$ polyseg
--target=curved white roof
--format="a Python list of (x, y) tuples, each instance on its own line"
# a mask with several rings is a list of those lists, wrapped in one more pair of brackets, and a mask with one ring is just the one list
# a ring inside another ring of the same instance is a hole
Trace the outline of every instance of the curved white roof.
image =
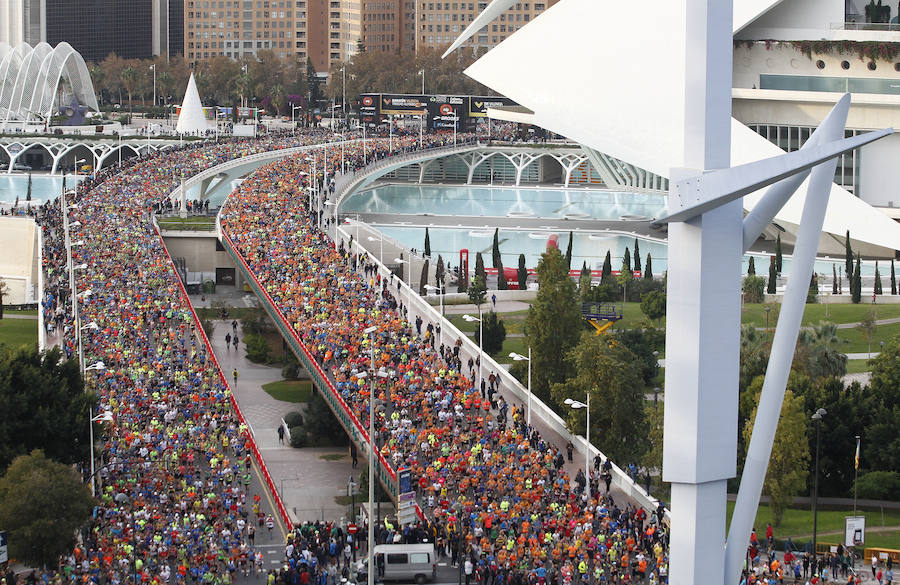
[(99, 107), (87, 67), (81, 55), (67, 43), (63, 42), (54, 47), (42, 42), (34, 47), (24, 43), (14, 48), (0, 46), (0, 122), (49, 119), (60, 105), (68, 104), (73, 97), (82, 105), (97, 111)]

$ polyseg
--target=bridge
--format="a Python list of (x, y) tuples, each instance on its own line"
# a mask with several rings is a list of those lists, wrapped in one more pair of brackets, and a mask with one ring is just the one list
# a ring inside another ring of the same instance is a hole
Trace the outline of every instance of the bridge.
[(175, 148), (184, 142), (178, 139), (130, 136), (110, 137), (103, 135), (92, 136), (88, 135), (36, 136), (23, 134), (19, 136), (7, 135), (0, 137), (0, 169), (10, 174), (18, 164), (36, 167), (26, 162), (40, 156), (43, 163), (36, 170), (42, 167), (52, 173), (60, 172), (60, 167), (74, 165), (76, 159), (84, 159), (84, 164), (89, 165), (94, 169), (99, 169), (125, 158)]

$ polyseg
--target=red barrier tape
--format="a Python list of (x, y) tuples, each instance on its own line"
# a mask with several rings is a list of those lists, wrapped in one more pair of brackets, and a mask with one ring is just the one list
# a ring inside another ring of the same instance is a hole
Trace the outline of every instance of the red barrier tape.
[[(331, 392), (337, 399), (341, 407), (353, 422), (360, 434), (369, 440), (368, 429), (363, 426), (326, 375), (300, 338), (295, 329), (284, 317), (272, 298), (258, 280), (229, 236), (223, 231), (223, 237), (243, 266), (246, 272), (256, 284), (258, 288), (265, 296), (270, 305), (274, 308), (285, 327), (290, 331), (292, 336), (319, 374), (326, 382)], [(396, 474), (382, 454), (378, 451), (377, 456), (379, 460), (388, 471), (394, 481), (396, 481)]]
[[(208, 353), (212, 358), (222, 382), (230, 391), (230, 401), (239, 421), (246, 426), (246, 421), (240, 409), (229, 384), (213, 351), (210, 343), (199, 319), (190, 301), (186, 290), (177, 271), (157, 226), (153, 225), (168, 260), (172, 268), (184, 299), (193, 317), (196, 328), (200, 333), (207, 349)], [(251, 434), (247, 432), (251, 451), (263, 475), (268, 489), (276, 504), (279, 513), (288, 529), (292, 528), (292, 523), (279, 493), (276, 489), (265, 463)]]

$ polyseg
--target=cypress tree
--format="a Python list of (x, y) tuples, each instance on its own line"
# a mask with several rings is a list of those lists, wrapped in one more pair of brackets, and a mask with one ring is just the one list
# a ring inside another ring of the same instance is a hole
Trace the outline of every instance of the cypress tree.
[(750, 255), (749, 259), (747, 276), (754, 276), (756, 275), (755, 262), (754, 257)]
[(648, 251), (644, 267), (643, 278), (648, 280), (652, 280), (653, 276), (652, 267), (651, 255)]
[(525, 255), (521, 253), (518, 258), (518, 263), (517, 278), (520, 291), (521, 290), (525, 290), (527, 287), (527, 273)]
[(851, 285), (851, 295), (852, 293), (853, 258), (853, 252), (851, 247), (849, 230), (847, 230), (845, 240), (845, 275)]
[(631, 256), (630, 251), (628, 247), (626, 247), (623, 258), (623, 267), (627, 267), (630, 271), (631, 263)]
[(881, 279), (878, 264), (876, 260), (875, 269), (874, 292), (875, 295), (882, 295), (883, 293)]
[(566, 264), (569, 270), (571, 270), (572, 251), (573, 245), (573, 233), (571, 230), (569, 233), (569, 239), (565, 256)]
[(498, 290), (508, 290), (508, 283), (505, 275), (504, 268), (502, 262), (502, 258), (498, 256), (497, 263), (498, 274), (497, 287)]
[(641, 264), (639, 246), (638, 238), (635, 238), (634, 249), (634, 271), (641, 271)]
[(776, 239), (775, 250), (775, 263), (776, 273), (781, 274), (783, 266), (782, 249), (781, 237), (779, 232)]
[(468, 272), (465, 265), (461, 263), (460, 268), (459, 266), (458, 292), (468, 292)]
[(475, 278), (481, 277), (483, 283), (486, 283), (486, 274), (482, 255), (481, 251), (476, 254)]
[(838, 295), (838, 281), (836, 269), (835, 265), (833, 263), (833, 275), (832, 294), (836, 295), (837, 293)]
[(422, 270), (420, 275), (419, 292), (422, 295), (426, 294), (425, 284), (428, 284), (429, 270), (429, 261), (427, 258), (423, 264)]
[(424, 246), (424, 255), (430, 258), (431, 254), (431, 249), (429, 229), (427, 226), (426, 228)]
[(445, 275), (445, 268), (443, 260), (441, 254), (438, 257), (436, 268), (436, 284), (441, 290), (441, 294), (443, 294), (443, 290)]
[(493, 236), (492, 251), (492, 266), (497, 269), (500, 263), (499, 238), (499, 228), (495, 228), (495, 231)]
[(605, 280), (611, 276), (611, 252), (608, 250), (606, 254), (601, 273), (601, 281)]
[(776, 294), (776, 277), (777, 279), (776, 265), (774, 257), (770, 257), (769, 273), (766, 294)]
[(861, 303), (861, 279), (860, 270), (861, 262), (859, 254), (857, 253), (855, 270), (852, 272), (851, 287), (852, 302), (856, 304)]
[(891, 294), (896, 296), (897, 292), (897, 286), (895, 274), (894, 260), (892, 258), (891, 263), (890, 281), (891, 285)]

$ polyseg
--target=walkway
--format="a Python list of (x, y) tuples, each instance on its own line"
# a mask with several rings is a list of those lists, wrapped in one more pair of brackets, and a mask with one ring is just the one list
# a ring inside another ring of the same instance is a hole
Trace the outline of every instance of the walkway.
[[(285, 402), (274, 399), (260, 387), (264, 384), (282, 379), (280, 368), (257, 364), (246, 360), (243, 329), (238, 325), (239, 349), (226, 348), (224, 336), (232, 332), (231, 321), (216, 320), (214, 330), (210, 339), (215, 355), (228, 378), (236, 367), (239, 373), (238, 383), (233, 388), (234, 395), (246, 419), (271, 476), (293, 521), (342, 520), (348, 516), (349, 506), (336, 504), (335, 496), (347, 494), (348, 479), (352, 474), (358, 483), (358, 474), (364, 467), (364, 459), (360, 456), (360, 465), (356, 471), (352, 468), (347, 448), (308, 448), (298, 449), (291, 447), (286, 437), (284, 444), (279, 444), (277, 430), (283, 416), (292, 410), (305, 411), (305, 404)], [(344, 455), (338, 460), (322, 459), (328, 455)]]

